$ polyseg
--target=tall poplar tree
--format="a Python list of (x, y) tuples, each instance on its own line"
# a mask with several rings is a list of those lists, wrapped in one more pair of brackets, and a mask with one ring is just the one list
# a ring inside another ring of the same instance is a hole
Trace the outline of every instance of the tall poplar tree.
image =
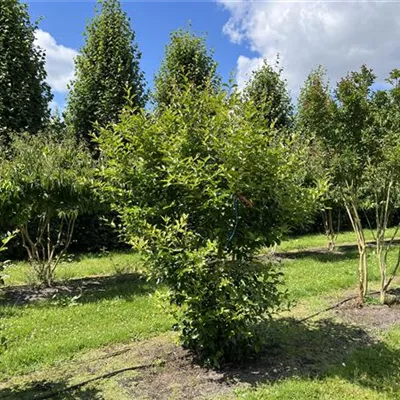
[(213, 54), (207, 47), (205, 41), (205, 37), (196, 35), (187, 29), (180, 29), (172, 32), (169, 44), (166, 46), (164, 59), (158, 73), (155, 78), (155, 90), (154, 97), (155, 101), (158, 106), (166, 106), (171, 103), (171, 99), (175, 97), (177, 91), (182, 90), (189, 84), (194, 88), (202, 90), (207, 87), (214, 91), (220, 84), (220, 78), (217, 72), (217, 63), (213, 58)]
[(67, 105), (66, 118), (67, 123), (72, 129), (76, 136), (83, 138), (90, 144), (95, 124), (105, 125), (108, 123), (117, 121), (120, 112), (127, 103), (127, 93), (131, 96), (130, 100), (134, 106), (141, 107), (145, 105), (145, 88), (144, 76), (139, 66), (141, 54), (135, 41), (135, 33), (131, 28), (129, 18), (122, 10), (119, 0), (102, 0), (94, 18), (88, 25), (85, 33), (86, 41), (75, 61), (76, 69), (75, 79), (72, 83)]
[(48, 105), (52, 98), (50, 87), (46, 82), (45, 55), (43, 51), (34, 44), (37, 24), (31, 23), (27, 9), (27, 5), (21, 3), (17, 0), (0, 0), (0, 137), (5, 137), (10, 131), (19, 132), (26, 131), (30, 133), (35, 133), (42, 128), (50, 114)]
[[(297, 106), (296, 123), (296, 128), (306, 140), (309, 140), (309, 145), (310, 159), (309, 166), (316, 175), (330, 175), (332, 167), (331, 163), (336, 131), (335, 122), (336, 105), (332, 96), (331, 90), (326, 80), (326, 72), (324, 68), (320, 66), (309, 74), (301, 90)], [(330, 189), (325, 193), (325, 197), (323, 203), (323, 217), (325, 229), (328, 240), (328, 249), (333, 250), (335, 245), (336, 236), (333, 225), (332, 209), (337, 202), (337, 195), (333, 193), (334, 184), (331, 182)]]
[(278, 59), (274, 69), (265, 59), (261, 68), (253, 72), (251, 77), (244, 90), (244, 98), (253, 102), (257, 112), (255, 116), (258, 120), (268, 126), (273, 126), (279, 129), (291, 126), (293, 119), (293, 108), (290, 95), (287, 86), (287, 82), (282, 77), (282, 70)]

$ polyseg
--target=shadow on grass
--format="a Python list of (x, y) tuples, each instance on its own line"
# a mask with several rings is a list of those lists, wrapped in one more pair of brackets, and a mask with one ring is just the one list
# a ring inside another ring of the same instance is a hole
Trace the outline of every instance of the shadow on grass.
[[(330, 251), (326, 248), (313, 248), (297, 250), (278, 252), (273, 255), (279, 259), (294, 259), (313, 258), (320, 262), (336, 262), (350, 260), (356, 260), (358, 256), (357, 244), (347, 243), (349, 244), (345, 244), (339, 245), (332, 251)], [(367, 241), (367, 247), (371, 249), (375, 248), (375, 241)], [(395, 239), (392, 244), (400, 244), (400, 239)], [(387, 239), (386, 242), (390, 242)]]
[(266, 330), (266, 334), (271, 338), (271, 346), (259, 357), (239, 367), (229, 367), (224, 370), (223, 381), (246, 382), (252, 386), (256, 386), (261, 383), (272, 383), (293, 377), (312, 379), (331, 377), (336, 377), (344, 379), (355, 384), (388, 394), (400, 393), (400, 343), (394, 346), (378, 341), (365, 330), (358, 327), (334, 322), (330, 320), (322, 320), (313, 324), (297, 323), (292, 318), (273, 322)]
[(297, 251), (285, 252), (279, 252), (275, 254), (275, 258), (276, 257), (283, 260), (287, 259), (292, 260), (299, 260), (307, 258), (312, 258), (319, 262), (324, 263), (330, 263), (346, 261), (351, 260), (358, 260), (358, 255), (357, 248), (353, 246), (345, 246), (339, 247), (333, 251), (329, 251), (326, 249), (306, 249)]
[(61, 400), (102, 400), (103, 396), (95, 389), (86, 387), (72, 391), (62, 391), (67, 388), (67, 384), (63, 382), (35, 381), (20, 387), (17, 386), (12, 388), (0, 389), (0, 400), (42, 400), (46, 399)]
[(137, 296), (145, 295), (154, 292), (156, 288), (155, 283), (147, 281), (146, 277), (137, 273), (129, 273), (110, 276), (89, 277), (78, 279), (74, 279), (64, 282), (55, 284), (53, 287), (47, 288), (34, 287), (28, 285), (4, 287), (0, 301), (0, 305), (4, 306), (8, 305), (17, 306), (21, 306), (42, 301), (51, 301), (59, 306), (64, 304), (69, 305), (73, 302), (85, 303), (94, 302), (105, 299), (120, 297), (128, 300)]

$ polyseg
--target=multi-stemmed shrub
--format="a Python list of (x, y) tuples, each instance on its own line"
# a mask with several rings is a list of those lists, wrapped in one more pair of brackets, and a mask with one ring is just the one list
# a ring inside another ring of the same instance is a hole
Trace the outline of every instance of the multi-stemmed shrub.
[(183, 343), (209, 364), (216, 365), (224, 361), (237, 359), (262, 347), (262, 336), (257, 334), (258, 329), (282, 304), (284, 296), (279, 289), (280, 275), (271, 264), (263, 264), (255, 257), (259, 248), (275, 244), (288, 227), (301, 221), (312, 211), (318, 192), (314, 184), (306, 184), (305, 151), (296, 139), (281, 135), (274, 129), (256, 124), (252, 116), (255, 110), (251, 102), (243, 104), (237, 93), (193, 90), (189, 84), (184, 90), (180, 89), (167, 107), (156, 113), (139, 112), (126, 108), (122, 115), (120, 123), (112, 125), (102, 131), (98, 140), (102, 155), (100, 190), (119, 215), (123, 224), (123, 234), (128, 241), (145, 255), (154, 277), (168, 285), (168, 298), (174, 309)]
[(75, 221), (78, 215), (91, 210), (93, 205), (93, 162), (89, 152), (72, 137), (62, 137), (45, 132), (33, 136), (25, 134), (15, 136), (9, 145), (2, 149), (0, 168), (0, 212), (2, 216), (7, 216), (8, 225), (18, 229), (31, 264), (39, 280), (46, 285), (52, 284), (56, 267), (67, 250), (72, 240)]

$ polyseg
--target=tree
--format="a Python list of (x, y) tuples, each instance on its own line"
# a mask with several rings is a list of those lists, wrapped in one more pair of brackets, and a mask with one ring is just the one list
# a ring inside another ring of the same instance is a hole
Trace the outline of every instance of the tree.
[(388, 81), (393, 87), (389, 90), (371, 90), (376, 76), (364, 65), (359, 72), (352, 72), (338, 83), (336, 94), (339, 103), (337, 111), (338, 130), (335, 161), (335, 178), (357, 239), (359, 258), (358, 278), (359, 282), (359, 301), (363, 302), (368, 290), (368, 264), (363, 222), (359, 215), (360, 211), (371, 209), (375, 211), (375, 220), (374, 235), (376, 243), (376, 253), (381, 276), (381, 301), (385, 302), (386, 292), (400, 265), (400, 254), (394, 267), (391, 278), (387, 279), (387, 267), (388, 253), (393, 246), (394, 236), (387, 240), (386, 233), (390, 219), (400, 204), (400, 141), (399, 137), (400, 125), (400, 97), (398, 85), (399, 74), (398, 70), (393, 70)]
[(287, 83), (282, 77), (283, 70), (279, 63), (279, 59), (277, 59), (275, 68), (271, 67), (265, 59), (261, 68), (253, 72), (251, 77), (244, 90), (244, 98), (249, 101), (252, 101), (256, 109), (255, 117), (268, 128), (272, 125), (278, 129), (291, 126), (293, 114), (293, 107), (291, 103), (291, 98), (287, 88)]
[(85, 35), (86, 41), (75, 61), (76, 71), (75, 80), (72, 82), (67, 104), (66, 121), (78, 138), (84, 138), (89, 145), (93, 147), (91, 135), (95, 128), (95, 124), (104, 125), (111, 122), (116, 122), (123, 107), (127, 102), (128, 96), (135, 106), (143, 107), (146, 99), (144, 85), (144, 77), (139, 65), (141, 54), (136, 43), (133, 43), (135, 35), (131, 28), (127, 15), (122, 11), (119, 0), (100, 0), (101, 11), (97, 11), (95, 17), (88, 25)]
[(359, 254), (358, 281), (359, 303), (363, 302), (368, 290), (368, 271), (365, 234), (359, 213), (362, 209), (361, 203), (363, 186), (365, 182), (365, 173), (368, 161), (374, 152), (378, 137), (369, 134), (373, 121), (371, 111), (371, 102), (372, 88), (375, 78), (372, 70), (363, 65), (360, 71), (350, 73), (339, 81), (335, 92), (338, 103), (337, 111), (335, 116), (337, 124), (337, 134), (335, 140), (334, 179), (337, 183), (339, 192), (356, 236)]
[(168, 106), (177, 92), (184, 89), (188, 83), (196, 90), (203, 90), (208, 87), (212, 91), (219, 87), (220, 82), (220, 78), (217, 73), (217, 63), (214, 61), (212, 52), (207, 49), (205, 42), (205, 38), (197, 36), (188, 30), (180, 29), (171, 33), (170, 43), (166, 46), (164, 59), (158, 73), (155, 78), (155, 89), (154, 98), (158, 106)]
[[(331, 95), (331, 91), (329, 86), (325, 81), (326, 72), (321, 66), (310, 73), (303, 87), (300, 92), (297, 108), (296, 119), (296, 129), (300, 132), (302, 136), (308, 139), (310, 144), (309, 148), (310, 152), (310, 165), (311, 173), (321, 177), (330, 174), (332, 166), (331, 163), (333, 146), (335, 141), (335, 111), (336, 105)], [(330, 189), (326, 192), (323, 204), (323, 215), (325, 230), (328, 240), (328, 247), (331, 251), (335, 246), (335, 231), (333, 226), (332, 209), (337, 200), (337, 196), (334, 192), (334, 182), (331, 182)]]
[(0, 124), (0, 138), (13, 131), (18, 132), (26, 131), (30, 133), (35, 133), (43, 127), (50, 114), (48, 105), (52, 98), (49, 85), (45, 81), (46, 77), (44, 52), (34, 44), (37, 25), (31, 23), (27, 9), (27, 5), (21, 3), (17, 0), (2, 0), (0, 4)]
[(7, 216), (9, 224), (19, 230), (31, 264), (39, 280), (46, 285), (51, 285), (54, 279), (55, 269), (71, 243), (75, 221), (78, 215), (90, 211), (95, 201), (92, 189), (93, 183), (93, 163), (89, 152), (72, 137), (65, 136), (61, 138), (45, 132), (32, 136), (25, 134), (14, 136), (7, 149), (2, 148), (0, 167), (0, 213)]
[(126, 109), (118, 124), (101, 131), (99, 141), (104, 163), (101, 169), (101, 192), (120, 215), (126, 240), (145, 255), (154, 275), (169, 286), (168, 299), (174, 308), (183, 344), (194, 351), (206, 362), (215, 366), (224, 361), (239, 359), (254, 350), (260, 350), (264, 337), (258, 333), (261, 325), (282, 305), (283, 297), (279, 289), (280, 273), (271, 265), (261, 264), (254, 256), (260, 247), (274, 245), (291, 225), (310, 216), (319, 193), (315, 186), (304, 186), (306, 152), (288, 138), (283, 138), (278, 131), (260, 126), (249, 118), (255, 111), (251, 103), (243, 105), (238, 93), (198, 91), (192, 82), (170, 99), (169, 105), (150, 115)]
[(387, 229), (391, 219), (395, 216), (400, 204), (400, 96), (399, 85), (400, 71), (395, 69), (390, 74), (388, 81), (391, 86), (390, 90), (379, 90), (373, 93), (370, 100), (370, 112), (372, 121), (366, 129), (364, 141), (368, 141), (370, 150), (367, 159), (364, 176), (364, 184), (362, 190), (362, 206), (367, 209), (373, 209), (375, 213), (375, 228), (376, 255), (381, 277), (380, 288), (380, 299), (383, 304), (386, 300), (387, 291), (397, 272), (400, 264), (400, 251), (398, 255), (389, 278), (388, 275), (388, 255), (394, 245), (394, 241), (400, 226), (400, 220), (395, 218), (396, 229), (392, 237), (387, 237)]

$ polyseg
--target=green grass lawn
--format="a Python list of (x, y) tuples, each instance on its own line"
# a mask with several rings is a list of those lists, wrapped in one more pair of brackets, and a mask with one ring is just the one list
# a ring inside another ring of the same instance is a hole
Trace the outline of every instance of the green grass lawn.
[[(292, 299), (303, 300), (318, 296), (329, 296), (348, 288), (356, 286), (358, 259), (357, 251), (353, 249), (347, 249), (340, 254), (306, 252), (298, 254), (295, 258), (282, 260), (281, 268), (284, 273), (285, 286), (288, 290)], [(371, 249), (368, 253), (369, 270), (370, 280), (373, 283), (379, 281), (379, 272), (374, 253)], [(397, 255), (393, 252), (388, 258), (388, 266), (393, 265)]]
[[(141, 271), (141, 261), (137, 254), (130, 252), (114, 252), (110, 254), (87, 254), (70, 256), (70, 261), (61, 262), (57, 268), (56, 273), (56, 279), (61, 281), (79, 277), (102, 275), (112, 275)], [(16, 262), (7, 268), (5, 281), (6, 285), (33, 284), (37, 284), (37, 281), (28, 263), (26, 262)]]
[[(394, 326), (388, 331), (380, 335), (379, 342), (361, 346), (347, 354), (346, 341), (343, 337), (351, 337), (350, 329), (337, 326), (334, 332), (336, 341), (319, 335), (295, 331), (297, 337), (290, 336), (291, 344), (289, 348), (291, 357), (295, 359), (301, 352), (313, 355), (317, 359), (313, 360), (319, 369), (317, 376), (313, 378), (301, 373), (300, 370), (296, 371), (287, 378), (279, 380), (271, 384), (261, 384), (256, 388), (248, 390), (238, 390), (236, 394), (238, 399), (253, 400), (284, 400), (288, 399), (301, 400), (318, 399), (327, 400), (376, 400), (381, 399), (390, 400), (400, 400), (400, 325)], [(313, 348), (296, 349), (293, 344), (303, 335), (309, 340)], [(332, 331), (321, 330), (320, 334), (324, 336)], [(329, 355), (328, 344), (333, 346)], [(320, 343), (314, 341), (319, 339)]]
[[(70, 359), (81, 357), (85, 353), (108, 345), (142, 340), (156, 336), (171, 329), (173, 320), (161, 306), (156, 290), (163, 292), (164, 288), (147, 281), (143, 276), (143, 266), (138, 256), (132, 253), (117, 253), (106, 256), (86, 255), (61, 265), (56, 275), (65, 287), (56, 295), (26, 303), (20, 301), (14, 296), (13, 300), (0, 300), (0, 378), (13, 379), (22, 374), (38, 370), (46, 371)], [(283, 328), (277, 333), (285, 363), (294, 362), (292, 371), (268, 383), (260, 383), (250, 389), (237, 390), (234, 398), (250, 400), (273, 399), (400, 399), (400, 326), (395, 326), (379, 336), (379, 341), (361, 346), (357, 332), (341, 325), (315, 324), (310, 323), (288, 328)], [(309, 250), (318, 247), (325, 247), (326, 240), (323, 235), (315, 235), (292, 239), (282, 243), (277, 252), (298, 250), (296, 254), (287, 254), (277, 266), (284, 272), (285, 284), (291, 299), (299, 304), (289, 316), (307, 315), (342, 297), (343, 292), (356, 287), (357, 251), (350, 246), (340, 247), (340, 243), (352, 242), (351, 234), (345, 233), (338, 239), (338, 253), (329, 253)], [(26, 262), (8, 269), (7, 286), (33, 283), (34, 279)], [(372, 287), (379, 277), (372, 248), (369, 252)], [(316, 370), (308, 369), (310, 362)], [(109, 396), (104, 399), (115, 399)]]
[[(72, 292), (65, 291), (52, 298), (40, 300), (28, 304), (14, 305), (7, 301), (0, 302), (0, 376), (5, 377), (10, 375), (23, 373), (70, 358), (82, 351), (110, 344), (148, 338), (170, 329), (172, 320), (161, 307), (161, 303), (155, 299), (155, 290), (165, 290), (148, 282), (140, 273), (141, 265), (136, 254), (115, 254), (106, 257), (86, 256), (77, 261), (61, 265), (57, 275), (61, 279), (94, 275), (94, 276), (114, 274), (114, 277), (95, 278), (87, 281), (77, 282)], [(29, 266), (25, 263), (20, 263), (9, 271), (9, 283), (24, 283), (24, 277), (28, 276)]]
[[(306, 235), (297, 237), (289, 238), (283, 241), (277, 249), (278, 252), (292, 251), (308, 249), (313, 248), (327, 248), (328, 241), (326, 236), (322, 234), (315, 234), (311, 235)], [(351, 231), (347, 232), (340, 232), (337, 236), (336, 241), (336, 245), (339, 246), (345, 243), (355, 243), (356, 240), (354, 232)], [(365, 230), (365, 236), (367, 241), (371, 241), (374, 240), (373, 233), (369, 230)], [(395, 228), (388, 228), (386, 236), (389, 240), (395, 231)], [(397, 235), (398, 237), (400, 234), (400, 230)]]

